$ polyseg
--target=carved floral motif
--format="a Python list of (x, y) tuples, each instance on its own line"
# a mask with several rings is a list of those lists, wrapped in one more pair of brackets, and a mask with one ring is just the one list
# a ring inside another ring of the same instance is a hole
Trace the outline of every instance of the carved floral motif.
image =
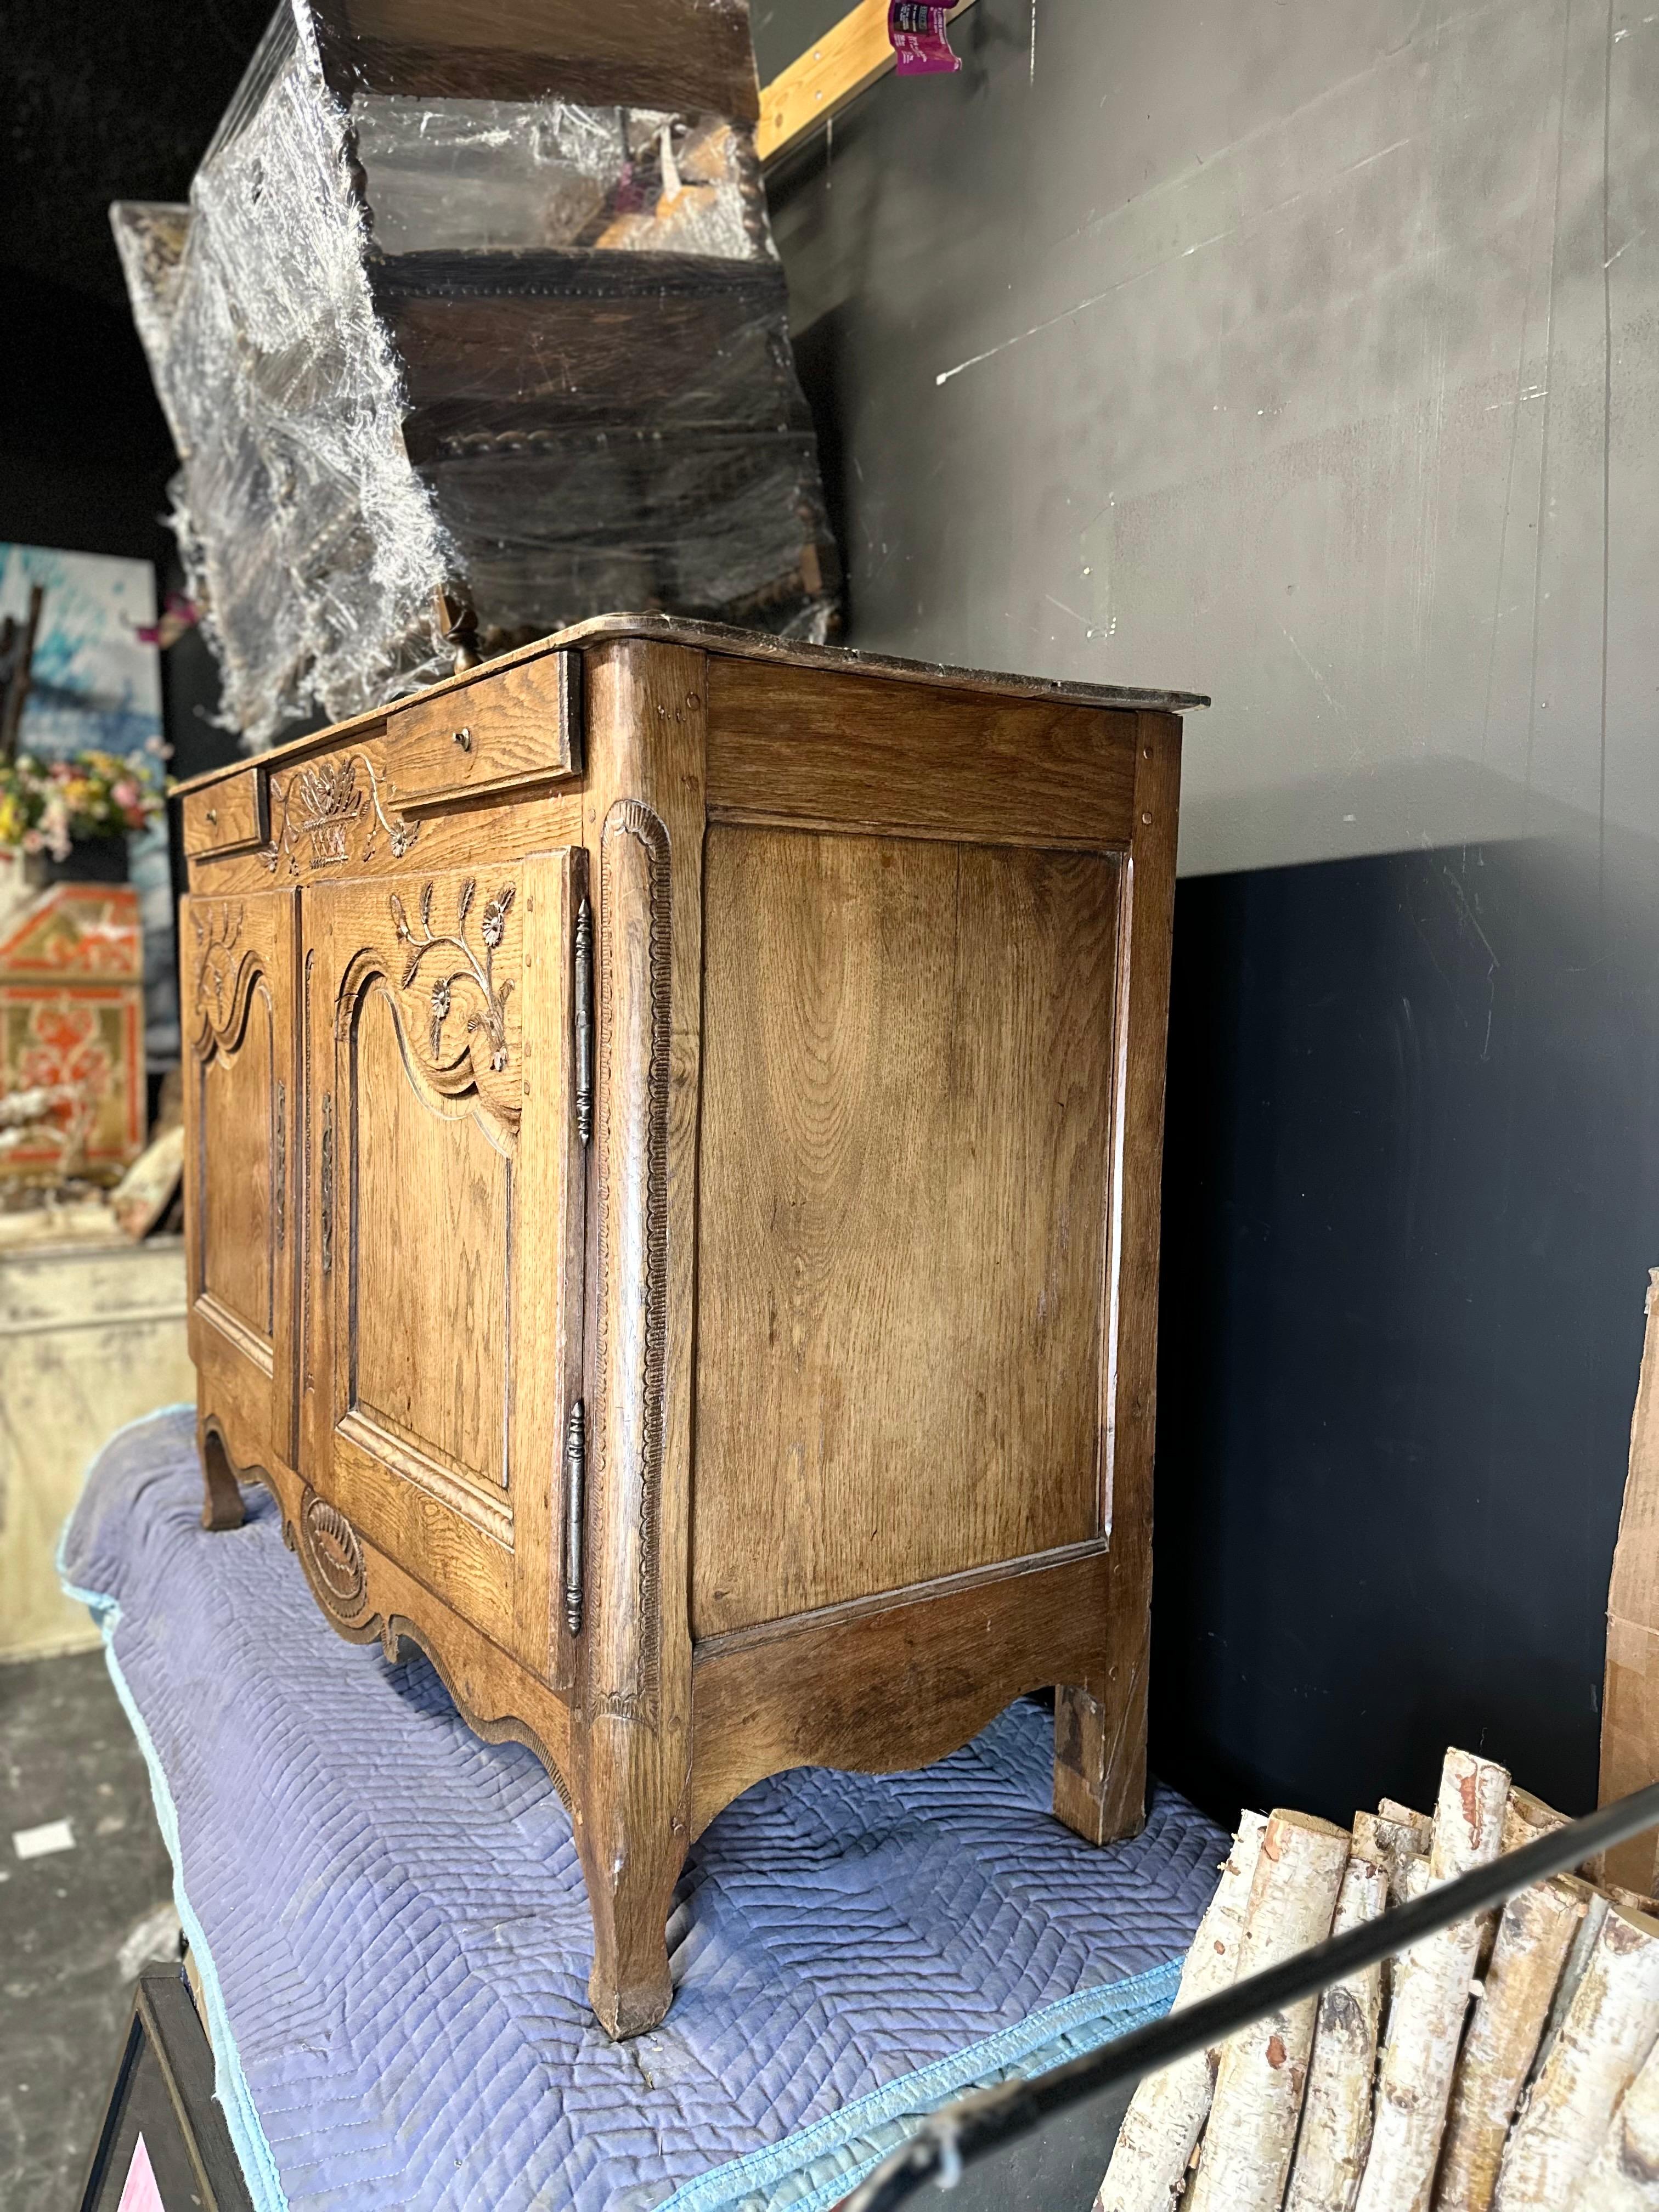
[(234, 1009), (238, 963), (236, 955), (244, 919), (244, 908), (240, 904), (210, 904), (194, 901), (191, 910), (197, 949), (194, 998), (197, 1011), (206, 1017), (214, 1030), (222, 1033)]
[(493, 958), (504, 940), (507, 920), (514, 902), (515, 887), (510, 883), (497, 891), (483, 909), (478, 933), (483, 949), (482, 962), (465, 938), (465, 928), (475, 899), (477, 880), (469, 877), (460, 889), (453, 933), (434, 933), (432, 927), (434, 884), (428, 879), (420, 894), (418, 922), (411, 922), (399, 895), (391, 894), (389, 904), (397, 939), (409, 949), (400, 985), (406, 992), (413, 989), (429, 953), (447, 949), (465, 963), (434, 977), (428, 1001), (430, 1050), (434, 1060), (441, 1058), (444, 1030), (453, 1007), (454, 987), (471, 984), (480, 994), (481, 1007), (466, 1018), (467, 1033), (483, 1033), (489, 1046), (491, 1070), (501, 1074), (508, 1064), (504, 1009), (514, 986), (511, 978), (495, 981)]
[[(416, 841), (420, 827), (400, 814), (386, 812), (375, 769), (366, 754), (356, 752), (311, 763), (295, 771), (284, 785), (271, 784), (273, 817), (280, 809), (281, 824), (260, 854), (267, 869), (274, 872), (286, 852), (291, 874), (300, 872), (299, 842), (309, 842), (309, 865), (315, 868), (344, 864), (350, 856), (350, 833), (368, 810), (368, 825), (357, 856), (362, 862), (374, 859), (380, 833), (385, 832), (393, 857), (403, 858)], [(360, 765), (368, 779), (367, 793), (358, 785), (357, 774)]]

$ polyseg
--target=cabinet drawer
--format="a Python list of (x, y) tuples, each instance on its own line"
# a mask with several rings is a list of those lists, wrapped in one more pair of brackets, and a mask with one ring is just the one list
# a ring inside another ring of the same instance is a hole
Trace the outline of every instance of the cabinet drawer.
[(267, 838), (265, 778), (262, 770), (253, 769), (187, 795), (183, 801), (185, 851), (191, 857), (234, 852), (264, 843)]
[(560, 651), (432, 700), (416, 702), (391, 716), (388, 726), (388, 763), (402, 805), (412, 808), (564, 778), (581, 772), (580, 654)]

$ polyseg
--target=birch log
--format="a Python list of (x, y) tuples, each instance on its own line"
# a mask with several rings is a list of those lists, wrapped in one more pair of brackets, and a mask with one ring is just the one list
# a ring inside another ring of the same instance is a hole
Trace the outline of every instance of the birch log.
[(1563, 1875), (1511, 1899), (1504, 1910), (1480, 1996), (1477, 2002), (1455, 2077), (1441, 2166), (1433, 2200), (1435, 2212), (1489, 2212), (1507, 2135), (1531, 2069), (1553, 1998), (1589, 1900), (1588, 1885)]
[(1375, 1860), (1384, 1867), (1389, 1879), (1389, 1903), (1396, 1904), (1401, 1900), (1404, 1875), (1413, 1858), (1426, 1854), (1431, 1837), (1431, 1823), (1421, 1816), (1413, 1815), (1403, 1822), (1387, 1815), (1361, 1813), (1355, 1818), (1353, 1850), (1359, 1856)]
[(1433, 1831), (1433, 1821), (1431, 1816), (1385, 1797), (1379, 1803), (1379, 1817), (1409, 1832), (1414, 1839), (1413, 1849), (1416, 1853), (1426, 1854), (1431, 1848)]
[[(1422, 2212), (1429, 2202), (1481, 1932), (1480, 1919), (1470, 1919), (1425, 1938), (1395, 1962), (1394, 1989), (1379, 2072), (1370, 2150), (1355, 2212)], [(1495, 1859), (1500, 1849), (1510, 1778), (1504, 1768), (1451, 1748), (1443, 1764), (1430, 1858), (1430, 1888)]]
[(1535, 2081), (1547, 2063), (1600, 1942), (1611, 1901), (1604, 1890), (1590, 1885), (1585, 1901), (1586, 1910), (1570, 1950), (1567, 1962), (1553, 2000), (1529, 2078)]
[[(1219, 2047), (1195, 2054), (1141, 2080), (1125, 2115), (1112, 2157), (1095, 2202), (1095, 2212), (1170, 2212), (1182, 2191), (1193, 2152), (1210, 2108), (1219, 2053)], [(1173, 2008), (1182, 2008), (1229, 1987), (1237, 1972), (1239, 1945), (1266, 1824), (1265, 1816), (1246, 1810), (1213, 1897), (1187, 1955)]]
[(1494, 2212), (1567, 2212), (1626, 2091), (1659, 2039), (1659, 1921), (1613, 1905), (1561, 2029), (1510, 2136), (1493, 2201)]
[[(1279, 2212), (1297, 2131), (1318, 2001), (1311, 1996), (1289, 2010), (1272, 2013), (1230, 2038), (1221, 2053), (1213, 2100), (1187, 2212)], [(1240, 1977), (1266, 1969), (1328, 1936), (1350, 1847), (1350, 1833), (1310, 1816), (1278, 1808), (1264, 1832), (1240, 1950)]]
[(1576, 2197), (1572, 2212), (1659, 2212), (1659, 2049), (1657, 2045), (1630, 2084)]
[(1531, 1793), (1512, 1785), (1505, 1810), (1503, 1849), (1507, 1852), (1553, 1832), (1567, 1824), (1565, 1816)]
[[(1348, 2212), (1365, 2162), (1371, 2123), (1371, 2100), (1382, 1999), (1380, 1964), (1328, 1989), (1319, 1999), (1312, 2054), (1285, 2212)], [(1359, 1854), (1356, 1845), (1344, 1875), (1332, 1931), (1340, 1935), (1381, 1916), (1388, 1905), (1388, 1877), (1384, 1867)]]

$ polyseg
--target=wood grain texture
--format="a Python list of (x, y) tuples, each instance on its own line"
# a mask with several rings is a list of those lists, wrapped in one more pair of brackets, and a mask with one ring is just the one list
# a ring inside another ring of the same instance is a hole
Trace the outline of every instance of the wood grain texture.
[[(1630, 1434), (1626, 1480), (1609, 1589), (1600, 1765), (1600, 1803), (1608, 1803), (1659, 1778), (1659, 1270), (1650, 1271), (1644, 1307), (1644, 1339)], [(1659, 1865), (1653, 1833), (1628, 1840), (1604, 1855), (1604, 1878), (1650, 1893)]]
[(1094, 1548), (1078, 1555), (937, 1585), (904, 1603), (842, 1607), (769, 1630), (715, 1639), (696, 1649), (693, 1688), (696, 1746), (692, 1796), (692, 1832), (698, 1834), (726, 1804), (759, 1778), (807, 1762), (867, 1771), (898, 1771), (941, 1757), (966, 1741), (1016, 1696), (1048, 1682), (1056, 1672), (1105, 1688), (1102, 1629), (1112, 1569), (1104, 1552)]
[(386, 763), (405, 811), (482, 793), (513, 791), (573, 775), (580, 763), (580, 655), (556, 652), (504, 672), (496, 683), (457, 699), (422, 700), (389, 716), (386, 730)]
[(1078, 1759), (1056, 1758), (1055, 1815), (1097, 1843), (1137, 1832), (1145, 1820), (1146, 1710), (1150, 1626), (1161, 1170), (1170, 967), (1178, 806), (1181, 724), (1173, 715), (1139, 715), (1134, 833), (1121, 910), (1113, 1119), (1114, 1194), (1107, 1259), (1108, 1307), (1100, 1411), (1108, 1486), (1103, 1504), (1115, 1562), (1106, 1623), (1110, 1661), (1106, 1695), (1092, 1703), (1063, 1686), (1057, 1700), (1056, 1743)]
[[(764, 162), (772, 161), (797, 146), (894, 67), (896, 56), (888, 33), (888, 0), (862, 0), (761, 91), (757, 150)], [(949, 16), (952, 22), (972, 4), (972, 0), (960, 0)]]
[(1119, 863), (1111, 857), (714, 828), (707, 848), (697, 1477), (693, 1523), (692, 1624), (697, 1638), (1085, 1540), (1100, 1529), (1097, 1424)]
[(580, 0), (313, 0), (328, 81), (343, 98), (361, 92), (522, 101), (556, 95), (566, 100), (716, 113), (752, 121), (758, 98), (745, 10), (698, 5), (698, 0), (622, 0), (600, 10)]
[[(586, 659), (605, 642), (625, 639), (684, 646), (719, 659), (781, 669), (878, 677), (896, 686), (970, 692), (978, 698), (1024, 699), (1125, 710), (1179, 713), (1210, 704), (1206, 696), (1177, 690), (1105, 685), (910, 659), (844, 647), (822, 646), (720, 624), (657, 613), (599, 616), (505, 653), (429, 687), (419, 696), (426, 702), (441, 702), (467, 720), (464, 694), (497, 683), (506, 672), (531, 664), (556, 651), (579, 647)], [(276, 769), (375, 737), (383, 730), (386, 710), (377, 709), (289, 741), (262, 757), (261, 767)], [(177, 787), (181, 795), (206, 790), (246, 771), (240, 763), (209, 770)]]
[(265, 783), (262, 770), (246, 766), (214, 784), (210, 792), (194, 793), (185, 799), (182, 808), (184, 846), (187, 855), (198, 856), (246, 848), (263, 842), (266, 834)]
[(1136, 776), (1136, 718), (1084, 709), (1065, 702), (1030, 701), (947, 690), (905, 692), (860, 673), (776, 670), (762, 663), (720, 658), (709, 660), (708, 812), (712, 820), (790, 822), (805, 825), (1098, 850), (1127, 845), (1130, 838)]
[[(180, 906), (180, 998), (185, 1032), (185, 1219), (191, 1355), (199, 1371), (217, 1376), (222, 1393), (252, 1431), (240, 1440), (250, 1456), (289, 1458), (294, 1450), (294, 1328), (296, 1288), (295, 1115), (299, 1092), (295, 977), (299, 905), (292, 892), (267, 890), (248, 898), (190, 897)], [(214, 1511), (227, 1510), (222, 1485)]]
[(590, 881), (597, 889), (599, 1096), (590, 1173), (592, 1358), (585, 1711), (578, 1832), (596, 1930), (590, 1997), (612, 2034), (638, 2033), (662, 2019), (672, 1996), (665, 1935), (667, 1909), (690, 1838), (690, 1639), (686, 1603), (691, 1475), (691, 1350), (695, 1318), (696, 1139), (701, 1060), (702, 882), (706, 668), (702, 655), (682, 647), (621, 641), (596, 651), (586, 670), (590, 767), (586, 799)]
[[(548, 981), (553, 1004), (526, 1014), (525, 924), (534, 898), (566, 928), (570, 857), (558, 854), (483, 873), (410, 870), (394, 882), (341, 883), (308, 895), (307, 938), (316, 956), (309, 1019), (310, 1091), (319, 1103), (309, 1186), (316, 1220), (314, 1343), (304, 1469), (313, 1486), (374, 1541), (410, 1565), (436, 1597), (538, 1673), (550, 1669), (551, 1626), (548, 1557), (557, 1415), (544, 1395), (517, 1389), (521, 1366), (558, 1365), (566, 1308), (556, 1289), (572, 1266), (556, 1238), (560, 1209), (526, 1246), (515, 1178), (525, 1115), (526, 1023), (538, 1016), (556, 1036), (563, 998), (558, 971)], [(568, 1146), (562, 1053), (553, 1053), (539, 1099), (557, 1152)]]
[[(1059, 1684), (1055, 1809), (1087, 1837), (1126, 1833), (1142, 1815), (1158, 1175), (1178, 723), (1029, 681), (899, 666), (638, 617), (583, 625), (580, 711), (542, 647), (273, 757), (262, 843), (191, 852), (185, 933), (191, 1335), (210, 1520), (234, 1526), (243, 1476), (267, 1479), (316, 1597), (341, 1633), (428, 1650), (474, 1725), (531, 1742), (568, 1793), (594, 1920), (592, 2002), (613, 2034), (653, 2027), (670, 2002), (665, 1921), (690, 1838), (730, 1796), (768, 1772), (808, 1759), (882, 1770), (942, 1755), (1024, 1688)], [(585, 899), (592, 1034), (580, 1029), (575, 920)]]

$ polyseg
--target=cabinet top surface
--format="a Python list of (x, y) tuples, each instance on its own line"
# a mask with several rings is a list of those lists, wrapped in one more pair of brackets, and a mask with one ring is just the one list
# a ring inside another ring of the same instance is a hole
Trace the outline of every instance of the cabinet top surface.
[(659, 615), (614, 614), (594, 617), (323, 731), (308, 732), (272, 750), (204, 773), (174, 787), (185, 793), (244, 772), (254, 760), (267, 763), (320, 750), (373, 727), (413, 702), (461, 690), (561, 648), (582, 647), (623, 637), (693, 647), (722, 656), (772, 662), (780, 665), (874, 676), (894, 681), (1014, 697), (1054, 700), (1100, 708), (1182, 713), (1209, 705), (1207, 695), (1073, 683), (863, 653), (854, 648), (808, 644), (727, 626)]

